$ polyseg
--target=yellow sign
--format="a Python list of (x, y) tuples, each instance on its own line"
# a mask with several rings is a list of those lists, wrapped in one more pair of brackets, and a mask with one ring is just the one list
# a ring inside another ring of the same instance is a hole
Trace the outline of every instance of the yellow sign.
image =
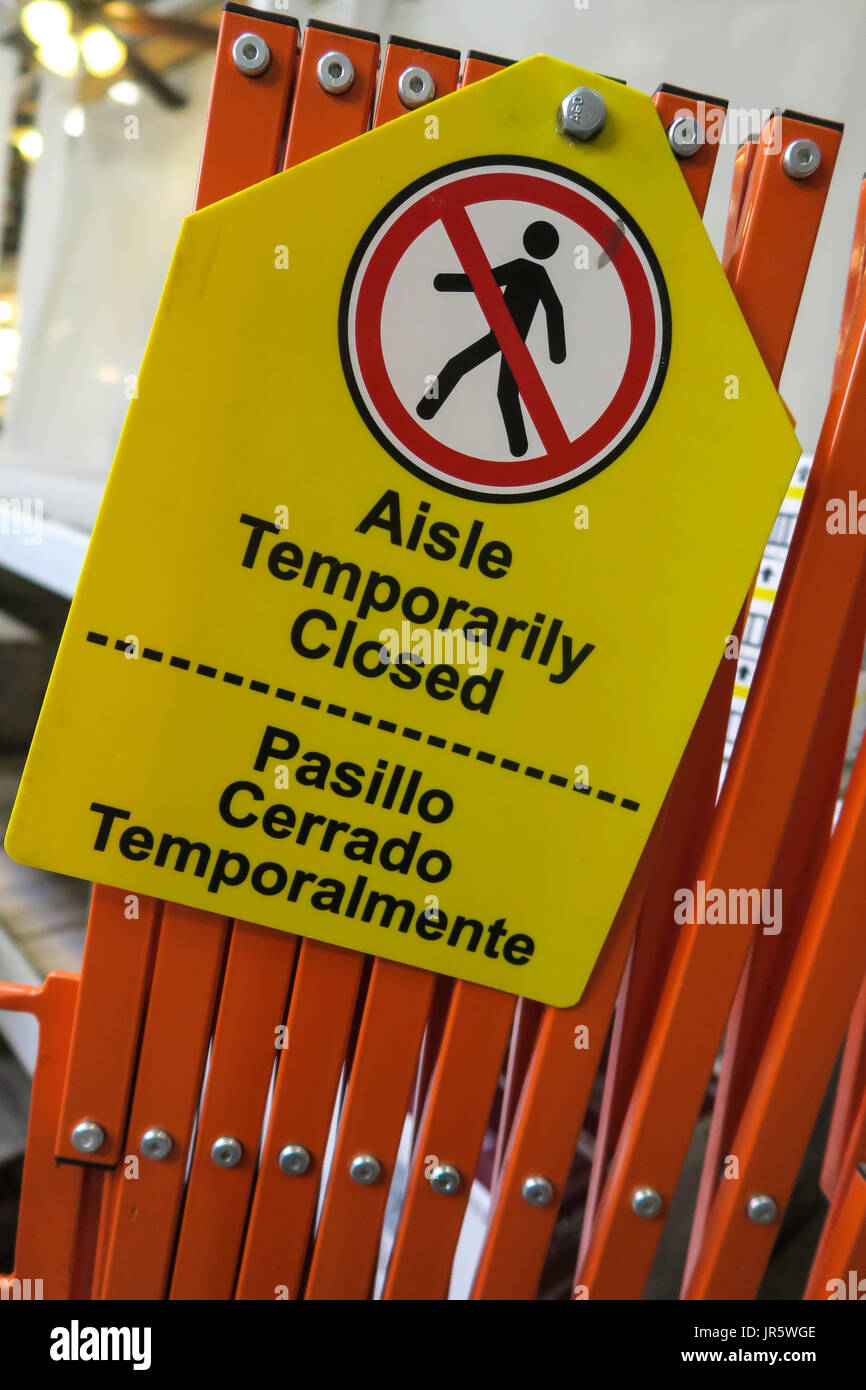
[[(741, 604), (799, 452), (795, 437), (723, 276), (649, 98), (598, 76), (538, 56), (185, 220), (6, 839), (10, 854), (27, 863), (258, 922), (565, 1006), (579, 998), (646, 841)], [(563, 96), (584, 83), (604, 95), (608, 120), (594, 140), (572, 140), (556, 122)]]

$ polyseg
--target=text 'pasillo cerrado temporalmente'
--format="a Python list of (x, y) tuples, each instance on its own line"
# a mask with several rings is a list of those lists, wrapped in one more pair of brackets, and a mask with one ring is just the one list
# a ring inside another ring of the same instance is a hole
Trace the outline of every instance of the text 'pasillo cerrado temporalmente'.
[[(421, 821), (425, 831), (409, 826), (406, 833), (383, 837), (372, 829), (271, 798), (252, 777), (235, 779), (222, 790), (217, 804), (221, 821), (235, 833), (257, 827), (271, 841), (291, 841), (297, 851), (324, 853), (370, 869), (372, 873), (415, 875), (422, 885), (438, 885), (451, 874), (452, 859), (440, 846), (426, 844), (424, 832), (447, 821), (453, 812), (454, 800), (444, 788), (425, 786), (422, 771), (379, 758), (371, 771), (355, 761), (335, 761), (324, 751), (303, 748), (295, 731), (269, 725), (263, 732), (251, 769), (260, 775), (271, 770), (270, 764), (289, 766), (304, 799), (308, 793), (324, 792)], [(534, 955), (535, 939), (524, 933), (510, 933), (504, 915), (491, 922), (435, 904), (377, 890), (363, 872), (324, 876), (284, 859), (255, 860), (241, 850), (132, 822), (131, 810), (94, 800), (89, 807), (97, 818), (93, 848), (100, 853), (116, 846), (123, 858), (200, 879), (212, 895), (246, 885), (259, 895), (402, 933), (521, 966)], [(345, 944), (364, 949), (363, 940), (346, 939)], [(236, 915), (227, 901), (226, 915)]]

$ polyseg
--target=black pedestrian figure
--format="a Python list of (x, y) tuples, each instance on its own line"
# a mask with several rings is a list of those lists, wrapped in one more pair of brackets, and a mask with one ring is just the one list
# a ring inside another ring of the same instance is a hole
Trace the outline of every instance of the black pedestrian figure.
[[(536, 262), (551, 257), (559, 246), (559, 236), (554, 226), (545, 221), (536, 221), (527, 228), (523, 237), (524, 250), (534, 259), (517, 258), (493, 269), (494, 278), (503, 288), (504, 302), (524, 343), (540, 304), (546, 317), (549, 355), (552, 363), (559, 364), (565, 361), (566, 351), (563, 308), (545, 268)], [(423, 419), (432, 419), (465, 375), (502, 351), (492, 331), (451, 357), (416, 407), (416, 414)], [(497, 397), (512, 455), (517, 457), (526, 454), (528, 443), (517, 383), (503, 353), (498, 378)], [(439, 273), (432, 283), (437, 291), (474, 291), (469, 275), (461, 273)]]

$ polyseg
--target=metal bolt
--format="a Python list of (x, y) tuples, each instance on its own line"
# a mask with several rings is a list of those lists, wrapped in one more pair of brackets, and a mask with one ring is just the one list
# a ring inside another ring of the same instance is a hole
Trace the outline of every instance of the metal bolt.
[(785, 148), (782, 157), (782, 165), (785, 172), (789, 177), (796, 180), (805, 179), (817, 171), (821, 163), (821, 151), (816, 142), (810, 139), (801, 138), (793, 141)]
[(214, 1141), (211, 1147), (211, 1157), (218, 1166), (225, 1168), (232, 1168), (239, 1163), (243, 1155), (243, 1145), (235, 1136), (221, 1136)]
[(355, 69), (348, 56), (336, 50), (332, 50), (325, 53), (319, 60), (317, 67), (317, 73), (319, 84), (325, 90), (333, 94), (340, 94), (346, 91), (353, 85), (355, 78)]
[(632, 1195), (631, 1202), (632, 1210), (640, 1217), (644, 1219), (654, 1219), (661, 1213), (663, 1206), (662, 1198), (656, 1190), (650, 1187), (642, 1187), (635, 1190)]
[(428, 1178), (431, 1188), (439, 1194), (450, 1195), (456, 1192), (460, 1185), (461, 1177), (458, 1169), (449, 1164), (438, 1164), (431, 1171)]
[(253, 77), (262, 75), (269, 67), (271, 62), (271, 51), (265, 40), (258, 35), (248, 32), (238, 36), (233, 45), (232, 54), (236, 67), (245, 75)]
[(397, 88), (400, 100), (407, 108), (415, 108), (430, 102), (436, 95), (436, 84), (431, 74), (424, 68), (417, 66), (410, 66), (403, 71), (398, 79)]
[(759, 1225), (769, 1225), (776, 1221), (778, 1214), (778, 1205), (772, 1196), (768, 1194), (755, 1194), (749, 1198), (746, 1207), (747, 1215), (752, 1222)]
[(601, 94), (592, 88), (579, 87), (563, 99), (560, 109), (561, 128), (569, 136), (582, 140), (587, 140), (597, 135), (604, 125), (606, 118), (605, 102)]
[(81, 1121), (74, 1126), (71, 1133), (71, 1143), (76, 1150), (83, 1153), (93, 1153), (98, 1151), (103, 1145), (105, 1141), (105, 1132), (101, 1125), (93, 1121)]
[(360, 1153), (353, 1158), (350, 1165), (350, 1175), (355, 1182), (361, 1185), (372, 1185), (377, 1181), (381, 1173), (381, 1165), (379, 1161), (374, 1155), (367, 1153)]
[(147, 1130), (142, 1137), (140, 1146), (142, 1154), (149, 1159), (158, 1160), (166, 1158), (172, 1149), (173, 1141), (171, 1134), (163, 1128), (153, 1127)]
[(695, 155), (703, 142), (703, 131), (693, 116), (689, 115), (684, 115), (676, 118), (667, 129), (668, 140), (673, 151), (679, 159), (686, 159)]
[(311, 1164), (311, 1154), (307, 1148), (299, 1144), (290, 1144), (283, 1147), (278, 1154), (278, 1165), (287, 1176), (299, 1176), (305, 1173)]
[(542, 1207), (548, 1205), (553, 1197), (554, 1189), (549, 1179), (542, 1175), (532, 1175), (523, 1182), (521, 1190), (524, 1198), (531, 1206)]

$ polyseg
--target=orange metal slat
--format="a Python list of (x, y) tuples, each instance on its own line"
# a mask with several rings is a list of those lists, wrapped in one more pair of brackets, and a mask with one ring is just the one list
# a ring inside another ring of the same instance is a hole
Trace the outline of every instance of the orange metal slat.
[(468, 50), (461, 73), (459, 85), (464, 87), (492, 75), (506, 67), (511, 65), (512, 61), (475, 50)]
[(740, 145), (736, 153), (721, 259), (722, 267), (727, 270), (738, 243), (743, 221), (743, 216), (751, 185), (751, 175), (757, 150), (757, 137), (752, 137)]
[(79, 981), (75, 975), (53, 971), (40, 988), (9, 984), (0, 985), (0, 1010), (33, 1014), (39, 1023), (38, 1050), (32, 1085), (25, 1156), (21, 1187), (14, 1267), (11, 1275), (0, 1278), (0, 1290), (8, 1279), (40, 1281), (39, 1293), (31, 1281), (29, 1296), (61, 1301), (71, 1297), (76, 1266), (76, 1248), (84, 1173), (80, 1167), (54, 1163), (54, 1140)]
[[(664, 807), (636, 870), (582, 1000), (572, 1009), (545, 1008), (509, 1142), (473, 1292), (474, 1299), (534, 1299), (539, 1279), (603, 1049), (641, 905), (667, 821)], [(551, 1200), (537, 1205), (527, 1200), (523, 1190), (525, 1180), (540, 1175), (552, 1185)]]
[[(129, 1157), (106, 1178), (111, 1209), (104, 1278), (100, 1292), (101, 1298), (158, 1299), (165, 1297), (187, 1163), (225, 949), (228, 922), (223, 918), (171, 904), (165, 905), (130, 1114)], [(167, 1132), (171, 1139), (170, 1150), (162, 1157), (147, 1157), (142, 1151), (142, 1136), (152, 1128)]]
[[(364, 960), (364, 956), (307, 939), (302, 943), (287, 1021), (287, 1047), (279, 1056), (276, 1080), (235, 1295), (239, 1299), (274, 1299), (283, 1288), (292, 1300), (299, 1296), (303, 1268), (321, 1180), (323, 1158)], [(300, 1146), (309, 1156), (307, 1168), (299, 1173), (288, 1173), (280, 1167), (280, 1152), (288, 1145)]]
[[(298, 75), (298, 88), (290, 121), (283, 168), (287, 168), (328, 150), (366, 131), (369, 125), (379, 54), (378, 35), (310, 21), (304, 33)], [(319, 62), (331, 51), (349, 58), (355, 76), (346, 90), (331, 91), (322, 86), (318, 76)]]
[[(206, 125), (207, 130), (194, 206), (201, 208), (274, 174), (278, 167), (297, 58), (298, 20), (231, 3), (226, 6), (222, 17)], [(253, 77), (239, 70), (231, 52), (238, 38), (249, 32), (265, 40), (271, 55), (267, 69)]]
[[(363, 1299), (369, 1294), (390, 1182), (392, 1177), (435, 979), (432, 974), (383, 960), (375, 960), (339, 1129), (328, 1188), (317, 1236), (305, 1297), (311, 1299)], [(351, 1162), (360, 1154), (372, 1155), (381, 1166), (381, 1173), (370, 1185), (352, 1179)]]
[[(739, 236), (727, 269), (730, 281), (772, 379), (779, 382), (801, 295), (792, 296), (790, 287), (804, 285), (823, 207), (827, 197), (842, 134), (841, 124), (817, 122), (785, 113), (773, 116), (757, 144)], [(822, 156), (818, 170), (805, 179), (791, 178), (784, 172), (783, 159), (787, 146), (799, 139), (813, 140)]]
[[(237, 922), (232, 930), (204, 1098), (202, 1105), (169, 1296), (175, 1299), (231, 1299), (249, 1205), (269, 1088), (277, 1051), (297, 944), (296, 939), (263, 927)], [(233, 1138), (241, 1147), (241, 1155), (228, 1167), (211, 1154), (215, 1140)]]
[[(866, 1142), (866, 1084), (860, 1094), (858, 1111), (854, 1116), (840, 1164), (840, 1172), (803, 1297), (808, 1300), (827, 1299), (829, 1281), (834, 1278), (843, 1280), (846, 1286), (846, 1296), (861, 1299), (866, 1291)], [(855, 1273), (856, 1288), (851, 1292), (850, 1271)]]
[(700, 145), (695, 153), (679, 160), (681, 171), (699, 212), (703, 216), (718, 153), (720, 136), (727, 108), (727, 101), (663, 83), (652, 97), (666, 131), (677, 118), (690, 114), (696, 122), (702, 137)]
[(828, 1199), (832, 1198), (842, 1167), (843, 1155), (853, 1129), (857, 1105), (866, 1091), (866, 977), (864, 977), (848, 1028), (821, 1175), (821, 1186)]
[[(59, 1111), (55, 1151), (58, 1159), (107, 1167), (117, 1165), (122, 1154), (129, 1097), (161, 904), (149, 898), (126, 894), (121, 890), (94, 884), (91, 900), (78, 998), (61, 1105)], [(81, 1153), (71, 1141), (74, 1127), (84, 1121), (99, 1123), (106, 1137), (97, 1152)]]
[[(384, 1293), (386, 1299), (442, 1299), (447, 1296), (451, 1267), (501, 1067), (515, 1006), (514, 997), (458, 980), (455, 990), (418, 1140)], [(459, 1187), (448, 1193), (434, 1190), (428, 1179), (432, 1169), (447, 1164), (459, 1173)]]
[(459, 51), (417, 44), (410, 40), (391, 36), (384, 54), (374, 123), (378, 126), (415, 108), (403, 102), (399, 90), (400, 77), (410, 67), (421, 67), (434, 79), (435, 95), (440, 96), (452, 92), (457, 87), (459, 75)]

